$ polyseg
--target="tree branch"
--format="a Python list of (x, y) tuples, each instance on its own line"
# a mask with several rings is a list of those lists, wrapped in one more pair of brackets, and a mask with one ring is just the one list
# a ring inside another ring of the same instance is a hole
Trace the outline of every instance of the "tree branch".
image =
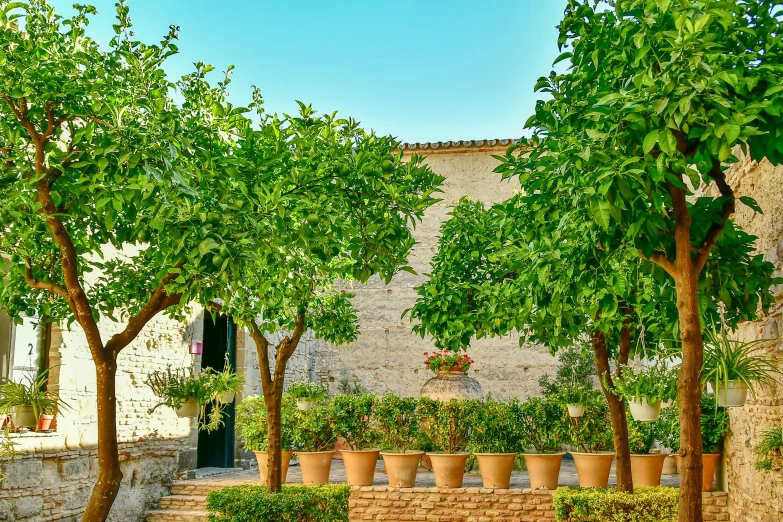
[(0, 94), (0, 96), (12, 110), (23, 125), (28, 131), (32, 140), (38, 145), (42, 138), (36, 130), (34, 125), (30, 122), (27, 116), (26, 102), (22, 98), (22, 102), (18, 108), (5, 94)]
[(676, 271), (674, 264), (674, 262), (665, 255), (659, 252), (653, 252), (649, 258), (644, 255), (640, 250), (639, 252), (639, 257), (643, 259), (653, 263), (659, 266), (664, 269), (667, 273), (673, 277), (675, 277)]
[(265, 394), (271, 393), (273, 383), (270, 371), (269, 358), (269, 343), (268, 341), (255, 322), (255, 320), (247, 321), (251, 336), (256, 344), (256, 350), (258, 355), (262, 388)]
[(32, 261), (30, 257), (27, 256), (25, 266), (25, 280), (31, 288), (38, 290), (44, 290), (68, 300), (69, 296), (67, 290), (63, 287), (55, 283), (44, 281), (36, 280), (33, 273), (32, 266)]
[(736, 209), (736, 200), (733, 190), (726, 180), (726, 177), (719, 160), (713, 158), (713, 164), (709, 174), (714, 181), (722, 196), (727, 198), (723, 205), (720, 222), (714, 223), (708, 231), (701, 245), (698, 250), (693, 262), (694, 275), (698, 276), (701, 272), (716, 242), (725, 228), (727, 222)]

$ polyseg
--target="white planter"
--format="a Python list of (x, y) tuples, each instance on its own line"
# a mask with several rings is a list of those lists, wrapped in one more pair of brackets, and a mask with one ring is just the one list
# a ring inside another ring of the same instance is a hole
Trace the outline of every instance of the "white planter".
[(664, 401), (661, 404), (661, 408), (664, 409), (671, 407), (674, 403), (675, 402), (671, 399)]
[(230, 391), (225, 391), (218, 395), (218, 401), (222, 404), (230, 404), (234, 402), (235, 397), (235, 393)]
[(175, 409), (176, 414), (180, 418), (198, 417), (200, 408), (199, 403), (197, 399), (191, 397), (191, 398), (183, 403), (179, 408)]
[(746, 384), (740, 381), (728, 381), (728, 387), (722, 382), (718, 384), (718, 388), (715, 392), (717, 404), (721, 407), (743, 407), (746, 401), (749, 389)]
[(301, 411), (307, 411), (311, 409), (313, 404), (313, 401), (308, 399), (299, 399), (297, 402), (297, 408)]
[(648, 403), (646, 399), (642, 399), (641, 402), (629, 402), (629, 407), (634, 420), (642, 422), (649, 422), (658, 420), (661, 410), (661, 401), (656, 401), (652, 403)]
[(585, 410), (584, 405), (578, 404), (568, 404), (567, 406), (570, 417), (578, 418), (583, 416)]
[(24, 405), (13, 408), (12, 412), (12, 416), (14, 424), (17, 428), (28, 428), (35, 429), (38, 423), (38, 420), (31, 405)]

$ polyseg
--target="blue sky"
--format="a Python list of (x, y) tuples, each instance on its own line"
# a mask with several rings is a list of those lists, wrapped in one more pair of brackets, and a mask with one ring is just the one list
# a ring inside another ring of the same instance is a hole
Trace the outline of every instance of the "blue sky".
[[(558, 53), (556, 28), (567, 0), (220, 0), (130, 0), (131, 16), (138, 36), (145, 42), (157, 42), (172, 23), (181, 27), (179, 55), (170, 60), (166, 72), (178, 76), (191, 70), (193, 62), (204, 61), (223, 71), (228, 64), (235, 64), (231, 94), (232, 103), (246, 105), (252, 85), (258, 85), (264, 94), (268, 111), (293, 112), (296, 99), (311, 104), (320, 112), (339, 110), (342, 116), (354, 116), (366, 127), (411, 142), (519, 137), (539, 95), (532, 91), (537, 78), (548, 73)], [(91, 36), (106, 44), (112, 35), (114, 0), (79, 0), (97, 6), (99, 14), (90, 27)], [(71, 11), (72, 0), (50, 0), (63, 15)]]

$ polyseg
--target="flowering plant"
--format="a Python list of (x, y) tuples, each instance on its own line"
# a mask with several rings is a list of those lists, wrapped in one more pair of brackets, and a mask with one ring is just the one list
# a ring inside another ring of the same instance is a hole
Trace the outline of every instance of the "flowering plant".
[(466, 372), (474, 362), (466, 353), (445, 350), (441, 352), (424, 352), (426, 358), (424, 363), (427, 368), (434, 372), (447, 371), (457, 371)]

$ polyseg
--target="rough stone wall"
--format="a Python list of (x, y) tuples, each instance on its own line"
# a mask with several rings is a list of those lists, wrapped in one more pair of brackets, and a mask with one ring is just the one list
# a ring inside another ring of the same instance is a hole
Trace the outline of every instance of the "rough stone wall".
[[(727, 479), (730, 496), (730, 509), (732, 520), (747, 522), (770, 522), (783, 520), (783, 476), (781, 471), (761, 472), (755, 470), (753, 448), (759, 442), (763, 432), (783, 423), (783, 386), (777, 386), (775, 390), (764, 389), (755, 400), (750, 397), (745, 407), (730, 410), (731, 421), (730, 434), (725, 445)], [(776, 276), (783, 276), (783, 186), (783, 167), (774, 167), (765, 160), (759, 164), (743, 156), (742, 161), (731, 169), (730, 181), (740, 195), (754, 197), (765, 213), (760, 215), (743, 205), (739, 205), (735, 220), (748, 232), (758, 236), (756, 243), (757, 251), (776, 266)], [(779, 285), (773, 289), (778, 304), (760, 321), (743, 325), (740, 331), (741, 337), (749, 340), (759, 338), (773, 339), (783, 335), (783, 285)], [(783, 367), (783, 343), (772, 349)]]
[[(290, 374), (293, 379), (307, 373), (311, 379), (328, 383), (334, 392), (342, 379), (358, 383), (368, 391), (380, 394), (390, 392), (405, 396), (416, 395), (431, 374), (424, 366), (424, 352), (434, 350), (433, 342), (412, 333), (410, 319), (401, 317), (403, 312), (414, 304), (417, 295), (414, 288), (423, 282), (437, 248), (440, 227), (449, 217), (450, 209), (465, 195), (488, 204), (502, 201), (512, 196), (519, 185), (515, 182), (502, 182), (499, 175), (492, 172), (499, 162), (491, 156), (505, 152), (505, 145), (485, 148), (471, 147), (424, 150), (426, 161), (435, 172), (445, 177), (443, 193), (438, 196), (443, 200), (428, 210), (414, 233), (418, 243), (409, 257), (409, 263), (419, 275), (399, 273), (388, 286), (376, 278), (353, 289), (360, 322), (360, 335), (357, 341), (347, 346), (337, 347), (319, 340), (310, 340), (298, 350), (294, 364), (298, 369)], [(468, 352), (477, 361), (471, 374), (479, 380), (485, 391), (501, 398), (513, 396), (525, 397), (539, 393), (538, 378), (546, 373), (554, 374), (556, 360), (541, 347), (531, 346), (520, 348), (517, 335), (475, 341)]]

